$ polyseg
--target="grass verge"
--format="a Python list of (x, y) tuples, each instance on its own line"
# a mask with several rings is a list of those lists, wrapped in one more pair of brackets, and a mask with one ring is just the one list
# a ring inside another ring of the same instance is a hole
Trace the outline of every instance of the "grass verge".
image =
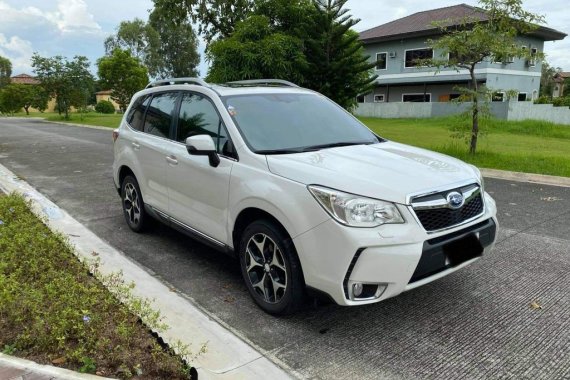
[(111, 128), (118, 128), (120, 124), (123, 114), (103, 114), (95, 112), (91, 112), (82, 114), (75, 112), (69, 114), (69, 119), (67, 120), (56, 112), (46, 112), (42, 113), (34, 112), (27, 116), (24, 112), (13, 114), (14, 117), (29, 117), (31, 118), (36, 117), (43, 118), (48, 121), (78, 124), (82, 124), (94, 126), (101, 126)]
[(0, 351), (42, 363), (56, 365), (83, 372), (120, 378), (155, 379), (189, 379), (189, 367), (167, 347), (161, 345), (137, 316), (128, 310), (134, 310), (148, 324), (158, 328), (165, 328), (158, 313), (151, 309), (149, 301), (135, 298), (130, 293), (133, 285), (124, 283), (120, 274), (98, 276), (96, 260), (87, 265), (78, 261), (64, 237), (53, 233), (31, 212), (25, 200), (18, 195), (0, 196)]
[(479, 140), (477, 153), (473, 155), (468, 154), (468, 146), (463, 139), (452, 138), (452, 127), (457, 124), (457, 119), (453, 117), (445, 118), (417, 119), (394, 119), (360, 118), (366, 125), (380, 135), (391, 140), (436, 151), (453, 156), (480, 167), (513, 171), (570, 177), (570, 127), (546, 122), (529, 120), (523, 121), (517, 121), (489, 120), (482, 128), (483, 132)]
[(44, 118), (48, 121), (55, 121), (59, 122), (68, 123), (82, 124), (94, 126), (101, 126), (111, 128), (118, 128), (120, 124), (123, 114), (103, 114), (92, 112), (84, 114), (74, 113), (69, 114), (70, 119), (68, 120), (56, 113), (48, 115)]

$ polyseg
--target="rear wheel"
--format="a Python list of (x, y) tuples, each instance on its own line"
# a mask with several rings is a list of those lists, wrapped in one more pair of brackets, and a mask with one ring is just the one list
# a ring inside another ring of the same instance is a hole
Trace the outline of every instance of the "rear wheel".
[(272, 314), (289, 314), (295, 311), (302, 302), (304, 295), (304, 285), (300, 262), (290, 237), (280, 228), (272, 222), (264, 220), (252, 222), (245, 230), (241, 238), (239, 252), (242, 275), (250, 294), (256, 303), (265, 311)]
[(123, 181), (121, 187), (121, 193), (123, 213), (129, 228), (135, 232), (139, 232), (143, 231), (146, 225), (146, 214), (144, 210), (144, 204), (138, 183), (135, 177), (128, 175)]

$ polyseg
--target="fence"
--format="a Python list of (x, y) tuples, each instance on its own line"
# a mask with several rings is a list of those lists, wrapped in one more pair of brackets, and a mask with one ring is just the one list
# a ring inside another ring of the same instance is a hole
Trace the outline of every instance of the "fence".
[[(456, 114), (464, 111), (471, 105), (467, 103), (434, 102), (428, 103), (412, 103), (393, 102), (391, 103), (360, 103), (354, 113), (358, 116), (365, 117), (388, 118), (425, 118), (445, 116)], [(530, 102), (494, 102), (490, 104), (490, 111), (496, 118), (508, 120), (526, 120), (528, 119), (549, 121), (554, 123), (570, 125), (570, 108), (566, 107), (555, 107), (550, 104), (534, 104)]]

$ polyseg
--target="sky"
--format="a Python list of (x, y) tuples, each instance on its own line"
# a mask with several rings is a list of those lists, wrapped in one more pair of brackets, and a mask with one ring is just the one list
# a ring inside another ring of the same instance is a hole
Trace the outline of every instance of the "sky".
[[(29, 59), (35, 51), (42, 56), (62, 55), (71, 58), (76, 55), (86, 55), (94, 65), (97, 59), (104, 55), (104, 39), (113, 33), (120, 22), (137, 17), (146, 20), (153, 4), (150, 0), (0, 0), (0, 55), (9, 58), (13, 65), (13, 75), (24, 73), (33, 74)], [(390, 1), (386, 0), (349, 0), (346, 5), (353, 17), (362, 20), (354, 27), (359, 32), (411, 14), (421, 11), (460, 4), (461, 0), (433, 0), (429, 1), (411, 0)], [(526, 9), (544, 16), (548, 27), (570, 34), (570, 11), (565, 0), (549, 0), (547, 7), (544, 0), (524, 0), (523, 5)], [(566, 37), (565, 40), (545, 43), (546, 60), (554, 67), (560, 67), (566, 71), (570, 71), (570, 37)], [(199, 68), (201, 77), (207, 74), (207, 63), (203, 58)], [(462, 0), (469, 5), (477, 5), (477, 0)], [(203, 56), (204, 44), (200, 43), (199, 51)]]

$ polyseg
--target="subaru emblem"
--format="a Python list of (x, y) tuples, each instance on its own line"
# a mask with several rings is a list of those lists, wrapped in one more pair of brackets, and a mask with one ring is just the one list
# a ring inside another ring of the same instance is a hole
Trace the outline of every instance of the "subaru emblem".
[(461, 208), (464, 204), (464, 198), (462, 194), (458, 192), (454, 191), (450, 192), (447, 196), (447, 200), (449, 208), (453, 209), (457, 209)]

